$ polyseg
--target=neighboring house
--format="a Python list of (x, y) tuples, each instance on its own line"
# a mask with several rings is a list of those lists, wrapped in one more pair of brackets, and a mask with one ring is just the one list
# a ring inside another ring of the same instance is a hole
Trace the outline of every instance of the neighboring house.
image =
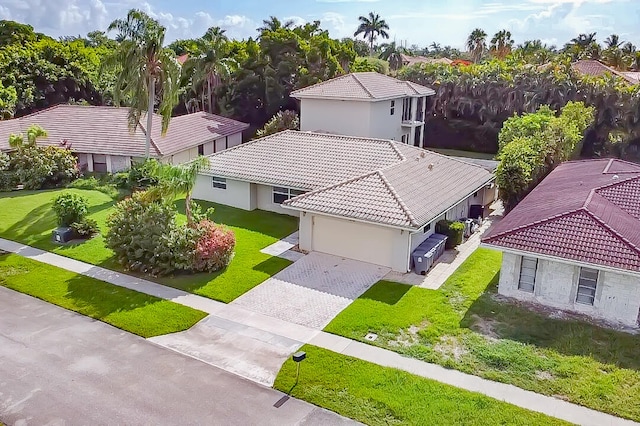
[(427, 97), (436, 94), (432, 89), (411, 82), (399, 80), (373, 71), (348, 74), (291, 92), (291, 96), (300, 100), (300, 130), (373, 138), (391, 139), (416, 146), (422, 146)]
[(630, 84), (638, 84), (638, 79), (633, 76), (633, 73), (628, 73), (620, 72), (596, 60), (580, 60), (571, 64), (572, 69), (581, 74), (586, 75), (600, 77), (607, 75), (617, 76), (623, 79)]
[(433, 58), (421, 56), (412, 56), (404, 54), (400, 54), (399, 56), (402, 62), (402, 66), (409, 66), (417, 64), (436, 64), (451, 65), (454, 61), (448, 58), (442, 57), (444, 58)]
[(554, 170), (483, 238), (483, 245), (504, 251), (498, 291), (503, 295), (546, 305), (628, 325), (637, 325), (640, 307), (640, 165), (611, 159), (564, 162)]
[[(87, 171), (106, 172), (115, 172), (128, 169), (133, 160), (144, 159), (146, 131), (142, 123), (146, 123), (146, 118), (142, 117), (141, 122), (133, 132), (128, 129), (128, 108), (103, 107), (74, 105), (58, 105), (29, 115), (0, 122), (0, 151), (10, 151), (8, 143), (9, 135), (17, 133), (25, 133), (32, 124), (41, 125), (47, 132), (49, 137), (38, 140), (38, 144), (44, 145), (65, 146), (77, 155), (79, 166)], [(151, 157), (174, 164), (186, 162), (195, 158), (199, 155), (206, 155), (238, 145), (242, 143), (242, 133), (249, 125), (224, 117), (201, 112), (172, 118), (166, 135), (161, 135), (161, 116), (155, 114), (150, 147)]]
[(434, 232), (436, 221), (444, 218), (453, 219), (468, 217), (471, 205), (487, 206), (493, 201), (495, 192), (493, 188), (494, 175), (485, 168), (429, 151), (393, 141), (290, 130), (256, 140), (210, 156), (210, 167), (199, 175), (193, 193), (194, 198), (211, 201), (247, 210), (262, 209), (300, 217), (300, 249), (308, 251), (317, 251), (385, 266), (400, 272), (409, 272), (411, 251)]

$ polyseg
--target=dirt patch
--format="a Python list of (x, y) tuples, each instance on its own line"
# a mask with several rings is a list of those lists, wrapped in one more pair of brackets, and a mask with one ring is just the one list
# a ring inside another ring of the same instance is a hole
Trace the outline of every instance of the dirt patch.
[(418, 333), (422, 330), (426, 328), (430, 323), (425, 320), (421, 324), (417, 325), (412, 325), (407, 329), (401, 329), (398, 335), (392, 340), (388, 340), (388, 345), (394, 347), (409, 347), (419, 343), (419, 337)]
[(468, 351), (455, 336), (442, 336), (439, 343), (436, 344), (433, 349), (444, 356), (459, 361)]
[(495, 331), (499, 322), (495, 320), (481, 317), (474, 313), (471, 317), (474, 323), (470, 327), (470, 329), (482, 335), (491, 340), (495, 341), (500, 339), (500, 337), (496, 331)]
[(555, 378), (555, 376), (551, 373), (547, 371), (543, 371), (539, 370), (535, 372), (535, 377), (540, 380), (554, 380)]

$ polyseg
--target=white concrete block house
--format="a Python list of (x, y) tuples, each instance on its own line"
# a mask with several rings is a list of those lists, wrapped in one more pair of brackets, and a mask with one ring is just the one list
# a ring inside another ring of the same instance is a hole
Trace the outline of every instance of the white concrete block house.
[(613, 159), (601, 159), (562, 163), (552, 172), (523, 200), (497, 224), (483, 240), (483, 245), (504, 251), (499, 283), (499, 293), (513, 298), (545, 305), (631, 326), (637, 325), (640, 313), (640, 165)]
[[(133, 132), (128, 129), (128, 108), (103, 107), (75, 105), (58, 105), (29, 115), (0, 122), (0, 151), (9, 151), (8, 139), (11, 134), (24, 133), (33, 124), (41, 125), (48, 133), (48, 138), (38, 140), (38, 144), (59, 146), (63, 140), (77, 156), (79, 165), (83, 170), (101, 172), (116, 172), (128, 169), (133, 160), (144, 159), (146, 130), (142, 123), (146, 123), (145, 116)], [(202, 112), (172, 118), (166, 135), (161, 135), (161, 117), (155, 114), (151, 138), (151, 156), (161, 161), (176, 164), (187, 162), (201, 155), (208, 155), (238, 145), (242, 143), (242, 132), (250, 125), (227, 118)]]
[(348, 74), (292, 92), (291, 96), (300, 100), (301, 130), (374, 138), (390, 139), (420, 147), (424, 138), (424, 128), (427, 97), (436, 94), (432, 89), (411, 82), (399, 80), (376, 72), (361, 72)]
[(483, 167), (398, 142), (389, 140), (296, 131), (285, 131), (210, 155), (210, 167), (199, 176), (193, 194), (196, 199), (207, 200), (247, 210), (261, 209), (300, 217), (300, 248), (307, 251), (317, 251), (385, 266), (400, 272), (409, 272), (411, 252), (433, 232), (437, 221), (443, 218), (455, 219), (468, 216), (469, 205), (483, 205), (493, 201), (495, 190), (491, 189), (494, 175)]

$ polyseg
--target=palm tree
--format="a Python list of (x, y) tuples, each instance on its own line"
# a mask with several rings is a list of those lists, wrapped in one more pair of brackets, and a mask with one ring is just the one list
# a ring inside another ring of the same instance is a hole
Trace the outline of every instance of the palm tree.
[(467, 40), (466, 46), (471, 55), (473, 62), (477, 63), (482, 57), (484, 53), (487, 49), (486, 44), (486, 39), (487, 35), (485, 31), (479, 28), (475, 28), (469, 36)]
[(177, 165), (165, 164), (154, 162), (150, 164), (150, 175), (154, 177), (158, 180), (158, 184), (150, 188), (147, 192), (145, 196), (148, 200), (174, 200), (177, 196), (185, 195), (185, 213), (188, 225), (193, 225), (194, 221), (192, 207), (192, 191), (200, 171), (209, 166), (209, 158), (204, 156), (200, 156), (186, 164)]
[(396, 70), (400, 69), (403, 65), (401, 54), (408, 54), (408, 50), (403, 47), (397, 45), (395, 41), (392, 42), (383, 44), (380, 46), (382, 51), (380, 54), (380, 58), (388, 61), (391, 69)]
[(503, 59), (511, 52), (514, 42), (509, 31), (505, 30), (501, 30), (493, 36), (491, 40), (491, 44), (490, 49), (491, 54), (500, 59)]
[(123, 99), (130, 105), (128, 119), (130, 129), (134, 129), (139, 125), (142, 115), (146, 113), (146, 141), (145, 154), (148, 159), (150, 155), (150, 143), (157, 88), (159, 97), (158, 113), (162, 116), (162, 126), (161, 131), (164, 135), (168, 128), (173, 108), (178, 102), (179, 81), (181, 68), (175, 58), (174, 52), (164, 47), (165, 28), (140, 10), (131, 9), (125, 19), (118, 19), (109, 24), (108, 31), (118, 30), (118, 39), (122, 40), (117, 50), (103, 61), (103, 68), (113, 69), (117, 71), (117, 79), (114, 88), (114, 101), (118, 107)]
[(619, 48), (624, 42), (620, 40), (619, 36), (616, 34), (612, 34), (606, 38), (605, 41), (605, 45), (607, 49), (615, 48)]
[(370, 56), (373, 56), (373, 47), (375, 39), (379, 36), (385, 39), (389, 38), (387, 31), (389, 27), (385, 20), (381, 19), (379, 15), (371, 11), (368, 16), (361, 16), (358, 18), (360, 23), (354, 34), (354, 38), (363, 33), (363, 38), (369, 40)]
[(263, 26), (258, 28), (257, 27), (257, 31), (261, 33), (264, 31), (275, 31), (279, 29), (290, 29), (294, 26), (295, 22), (292, 20), (288, 20), (284, 22), (280, 21), (277, 17), (273, 16), (269, 16), (271, 17), (267, 20), (263, 20)]
[(228, 40), (224, 33), (219, 27), (212, 27), (207, 30), (204, 36), (196, 41), (197, 49), (201, 54), (197, 57), (191, 58), (185, 66), (186, 70), (193, 70), (192, 86), (203, 84), (203, 90), (206, 86), (208, 109), (209, 113), (214, 113), (214, 101), (213, 90), (220, 85), (223, 79), (229, 76), (236, 63), (235, 59), (224, 56), (224, 45)]
[(20, 152), (24, 146), (32, 147), (35, 146), (38, 138), (46, 138), (48, 135), (45, 129), (38, 125), (31, 125), (27, 130), (27, 140), (25, 145), (24, 135), (22, 133), (16, 134), (10, 134), (8, 142), (10, 147)]

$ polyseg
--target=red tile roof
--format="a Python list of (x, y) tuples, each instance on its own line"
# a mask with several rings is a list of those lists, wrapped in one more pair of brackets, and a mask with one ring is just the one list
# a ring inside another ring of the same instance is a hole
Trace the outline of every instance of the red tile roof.
[(637, 84), (638, 80), (634, 79), (634, 78), (623, 73), (619, 72), (612, 68), (607, 66), (596, 60), (580, 60), (570, 64), (573, 69), (581, 74), (599, 77), (604, 75), (609, 74), (620, 77), (626, 81), (631, 84)]
[(497, 247), (552, 256), (597, 265), (640, 272), (640, 165), (613, 159), (602, 159), (562, 163), (552, 172), (482, 240), (485, 244)]
[[(8, 139), (12, 133), (25, 133), (29, 126), (36, 124), (42, 126), (48, 133), (48, 137), (38, 142), (46, 145), (57, 145), (63, 140), (67, 140), (74, 152), (142, 157), (145, 153), (145, 127), (141, 123), (133, 132), (128, 129), (128, 108), (119, 108), (103, 106), (59, 105), (25, 116), (0, 122), (0, 150), (9, 150)], [(160, 136), (161, 117), (155, 113), (151, 145), (151, 156), (160, 157), (174, 154), (212, 140), (242, 132), (249, 125), (231, 119), (202, 112), (172, 118), (166, 136)], [(146, 123), (144, 116), (140, 122)]]

